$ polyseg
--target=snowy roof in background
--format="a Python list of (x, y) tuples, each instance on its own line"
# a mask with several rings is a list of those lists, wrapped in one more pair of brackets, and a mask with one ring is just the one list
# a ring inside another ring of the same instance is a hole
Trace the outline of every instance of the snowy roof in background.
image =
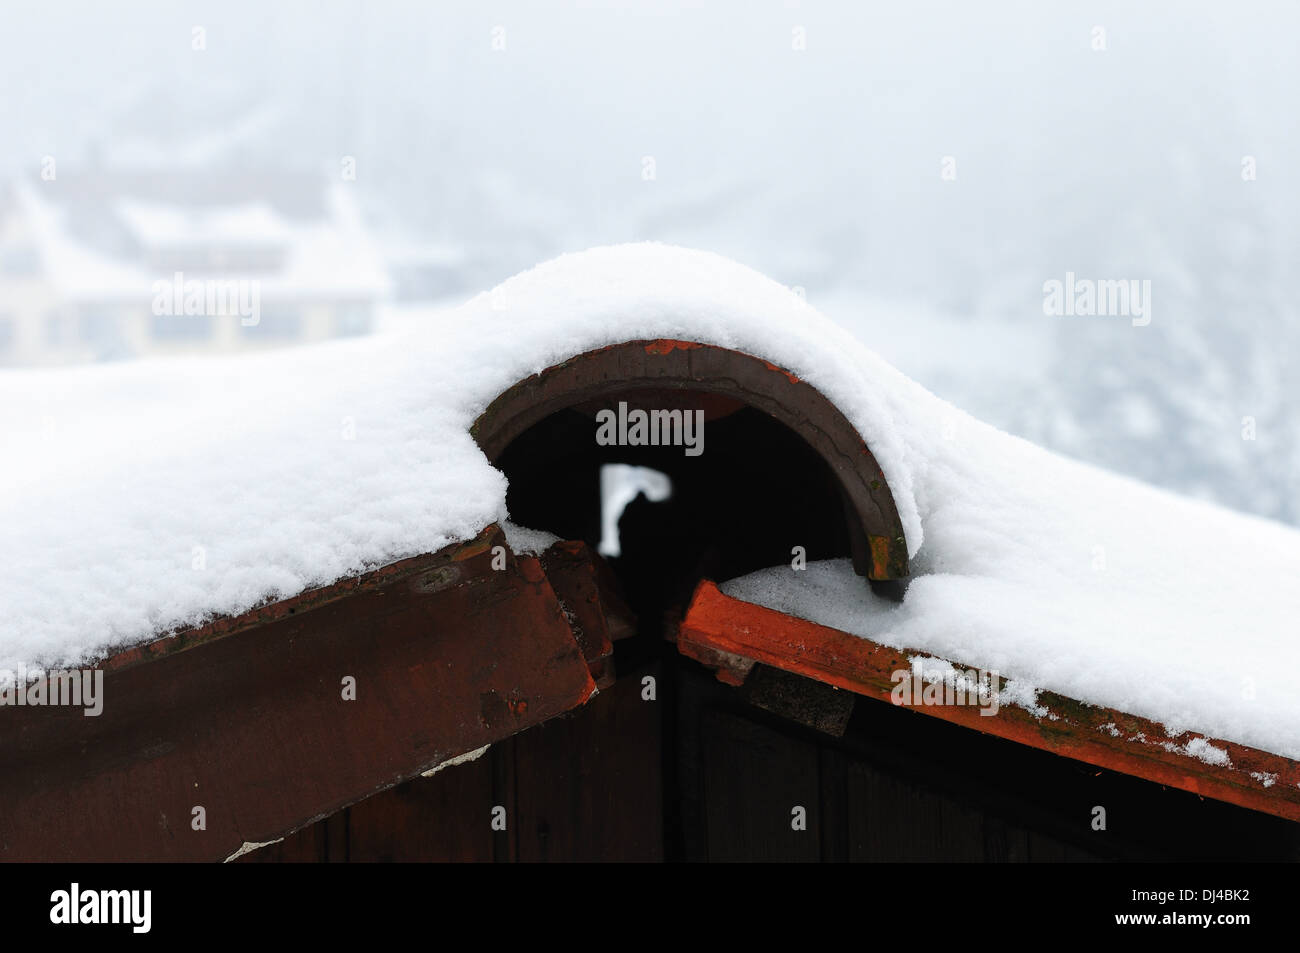
[(26, 182), (19, 182), (15, 189), (16, 204), (31, 229), (33, 241), (46, 276), (66, 297), (144, 297), (150, 295), (153, 278), (145, 274), (139, 263), (115, 259), (72, 239), (67, 233), (67, 214), (43, 199)]
[(113, 203), (116, 211), (131, 229), (136, 239), (146, 246), (205, 243), (234, 244), (277, 244), (289, 242), (293, 237), (293, 229), (285, 219), (267, 204), (256, 202), (236, 206), (186, 207), (128, 199), (119, 199)]
[(716, 255), (651, 244), (598, 249), (549, 261), (462, 305), (436, 327), (417, 326), (374, 337), (240, 358), (166, 360), (86, 369), (0, 373), (0, 485), (0, 668), (85, 661), (120, 647), (474, 536), (485, 524), (505, 519), (505, 481), (471, 440), (467, 428), (488, 403), (511, 384), (575, 354), (627, 340), (668, 337), (738, 349), (786, 368), (825, 394), (859, 430), (885, 473), (906, 533), (914, 576), (903, 604), (880, 602), (840, 565), (815, 563), (805, 574), (773, 570), (761, 585), (741, 581), (748, 597), (892, 645), (906, 646), (998, 672), (1022, 684), (1161, 721), (1175, 734), (1189, 729), (1300, 758), (1300, 700), (1292, 674), (1300, 667), (1300, 531), (1187, 499), (1052, 454), (973, 419), (903, 376), (785, 287)]
[[(189, 206), (120, 199), (111, 202), (114, 212), (143, 246), (153, 248), (181, 244), (190, 246), (281, 245), (287, 254), (281, 266), (270, 272), (230, 273), (220, 277), (258, 279), (263, 298), (300, 298), (324, 295), (372, 298), (389, 293), (391, 283), (377, 246), (363, 224), (347, 187), (336, 183), (325, 188), (324, 216), (299, 222), (287, 219), (263, 202), (224, 207)], [(15, 190), (18, 205), (33, 230), (33, 238), (46, 275), (64, 297), (73, 300), (137, 299), (151, 301), (155, 281), (172, 279), (171, 271), (162, 274), (138, 256), (124, 257), (98, 248), (72, 234), (72, 211), (49, 200), (27, 182), (19, 182)]]

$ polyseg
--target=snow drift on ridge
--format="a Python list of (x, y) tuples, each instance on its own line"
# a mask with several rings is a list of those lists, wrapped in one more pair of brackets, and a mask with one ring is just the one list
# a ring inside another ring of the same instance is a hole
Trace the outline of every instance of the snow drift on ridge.
[(735, 584), (755, 599), (886, 642), (927, 651), (1081, 699), (1300, 758), (1300, 695), (1291, 687), (1300, 656), (1294, 630), (1300, 609), (1300, 532), (1173, 495), (1067, 460), (982, 424), (904, 377), (786, 288), (717, 255), (652, 244), (597, 249), (552, 260), (465, 304), (432, 327), (251, 357), (154, 361), (73, 371), (11, 371), (0, 374), (0, 522), (0, 668), (81, 663), (128, 644), (468, 538), (489, 522), (505, 520), (504, 477), (489, 465), (466, 431), (479, 412), (506, 386), (577, 353), (636, 338), (675, 337), (735, 348), (781, 365), (821, 390), (858, 429), (887, 475), (906, 534), (915, 576), (903, 605), (881, 605), (840, 565), (813, 565), (806, 575), (780, 568)]

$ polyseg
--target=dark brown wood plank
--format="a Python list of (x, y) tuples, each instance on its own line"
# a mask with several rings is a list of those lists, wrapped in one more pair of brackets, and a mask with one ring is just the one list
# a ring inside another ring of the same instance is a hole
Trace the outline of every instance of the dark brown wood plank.
[(348, 811), (349, 860), (356, 862), (492, 862), (495, 836), (490, 829), (489, 813), (493, 798), (493, 764), (488, 751), (474, 761), (445, 767), (430, 777), (415, 779), (352, 806)]
[[(821, 802), (817, 747), (776, 732), (727, 712), (705, 712), (703, 723), (703, 768), (709, 861), (815, 861), (820, 859), (820, 820), (818, 807)], [(797, 805), (806, 809), (806, 830), (792, 830), (793, 810)]]
[(345, 810), (301, 829), (288, 835), (282, 840), (251, 851), (238, 858), (236, 862), (245, 863), (302, 863), (347, 861), (346, 833), (348, 812)]
[(641, 672), (620, 679), (581, 708), (514, 737), (518, 859), (522, 861), (659, 861), (663, 855), (663, 806), (660, 702), (641, 700)]

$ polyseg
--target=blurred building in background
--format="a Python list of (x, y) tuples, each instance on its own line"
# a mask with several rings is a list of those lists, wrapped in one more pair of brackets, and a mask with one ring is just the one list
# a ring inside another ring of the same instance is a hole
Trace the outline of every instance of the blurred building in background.
[[(378, 303), (389, 294), (392, 283), (379, 249), (360, 216), (351, 182), (330, 180), (326, 173), (235, 164), (159, 166), (98, 159), (58, 169), (53, 178), (17, 177), (0, 184), (0, 365), (33, 365), (109, 360), (178, 352), (232, 352), (366, 333), (371, 329)], [(172, 288), (236, 288), (257, 311), (210, 307), (212, 298), (195, 308), (167, 293)]]

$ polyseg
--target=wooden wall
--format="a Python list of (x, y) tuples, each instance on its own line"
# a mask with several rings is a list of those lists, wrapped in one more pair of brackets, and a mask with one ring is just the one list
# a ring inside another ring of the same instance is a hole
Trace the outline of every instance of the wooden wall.
[[(858, 700), (840, 738), (754, 706), (745, 689), (731, 689), (670, 649), (661, 659), (620, 679), (583, 708), (517, 735), (478, 759), (393, 788), (242, 859), (249, 861), (557, 861), (563, 860), (680, 861), (1031, 861), (1300, 859), (1300, 825), (1064, 759), (878, 702)], [(507, 831), (492, 831), (489, 818), (494, 805), (507, 807)], [(644, 700), (642, 677), (656, 677), (656, 700)], [(1093, 829), (1094, 807), (1106, 808), (1106, 830)], [(805, 829), (792, 826), (795, 807), (805, 811)]]
[[(554, 719), (490, 748), (482, 757), (394, 787), (240, 859), (256, 862), (299, 861), (405, 862), (602, 860), (654, 861), (663, 860), (661, 710), (657, 703), (642, 701), (640, 676), (623, 678), (575, 712)], [(506, 807), (504, 832), (492, 829), (493, 807)]]

